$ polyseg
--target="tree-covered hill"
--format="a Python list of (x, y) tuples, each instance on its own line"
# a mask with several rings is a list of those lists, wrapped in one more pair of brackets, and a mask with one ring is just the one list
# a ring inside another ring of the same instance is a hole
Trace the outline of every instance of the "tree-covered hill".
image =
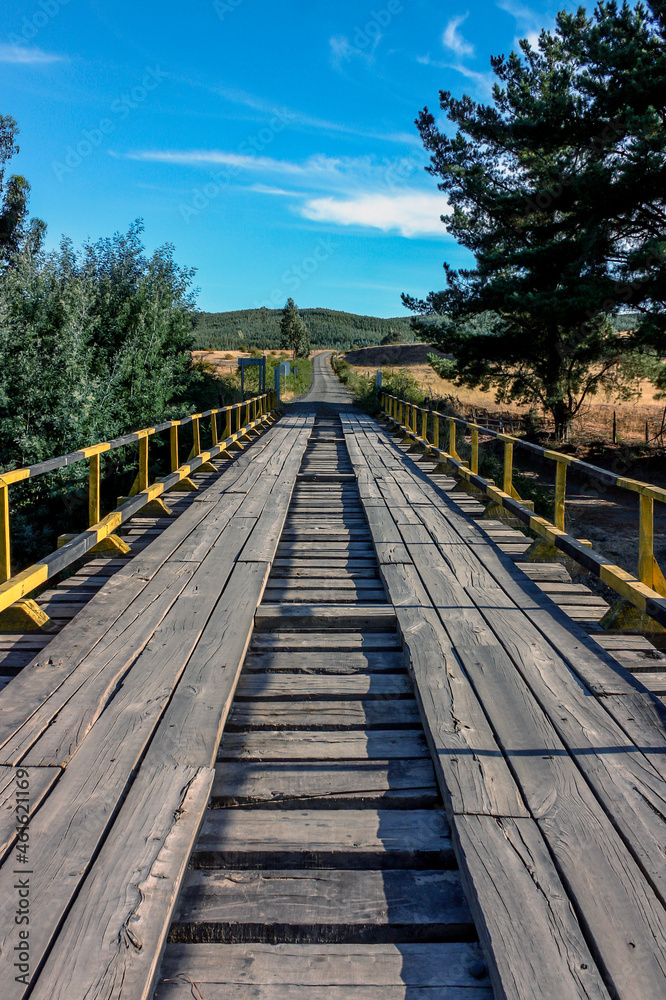
[[(311, 346), (315, 348), (331, 348), (342, 351), (355, 347), (378, 345), (386, 336), (393, 335), (404, 343), (412, 343), (415, 339), (409, 317), (379, 318), (320, 308), (304, 308), (299, 311), (310, 332)], [(282, 310), (254, 309), (215, 313), (199, 312), (195, 332), (196, 345), (199, 349), (208, 347), (218, 350), (237, 350), (254, 346), (271, 349), (280, 348), (280, 321)]]

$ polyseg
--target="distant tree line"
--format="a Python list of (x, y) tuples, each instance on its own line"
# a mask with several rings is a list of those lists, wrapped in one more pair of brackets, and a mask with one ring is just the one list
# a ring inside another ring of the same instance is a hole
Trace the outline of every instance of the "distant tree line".
[[(437, 178), (453, 212), (446, 217), (447, 231), (475, 255), (475, 267), (458, 271), (445, 262), (446, 288), (421, 300), (405, 294), (403, 303), (418, 314), (414, 327), (422, 332), (424, 319), (439, 318), (429, 337), (455, 359), (446, 369), (459, 386), (494, 388), (498, 402), (536, 403), (553, 416), (558, 437), (564, 437), (577, 411), (598, 391), (629, 398), (646, 376), (666, 390), (666, 115), (666, 8), (660, 0), (644, 3), (600, 2), (589, 17), (583, 8), (558, 14), (554, 31), (542, 31), (536, 46), (521, 40), (520, 52), (491, 59), (496, 80), (490, 105), (441, 91), (439, 104), (450, 124), (443, 130), (426, 107), (416, 121), (424, 146), (431, 154), (430, 173)], [(621, 313), (632, 309), (631, 326)]]
[[(342, 352), (354, 347), (375, 346), (388, 336), (396, 337), (395, 342), (412, 343), (416, 339), (409, 316), (385, 319), (320, 308), (302, 308), (299, 312), (310, 333), (311, 348), (331, 348)], [(271, 350), (282, 348), (282, 336), (280, 327), (282, 310), (257, 309), (216, 313), (198, 313), (195, 331), (196, 347), (220, 350), (235, 350), (248, 349), (253, 346)]]

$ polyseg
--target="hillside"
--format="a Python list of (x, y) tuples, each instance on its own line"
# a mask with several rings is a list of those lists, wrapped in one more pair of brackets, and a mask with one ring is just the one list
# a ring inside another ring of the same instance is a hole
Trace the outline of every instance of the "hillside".
[[(404, 343), (413, 343), (415, 339), (409, 317), (379, 318), (320, 308), (304, 308), (299, 311), (310, 331), (312, 348), (331, 348), (343, 351), (354, 347), (375, 346), (390, 333), (397, 334)], [(253, 345), (266, 349), (274, 349), (280, 346), (279, 324), (282, 310), (254, 309), (214, 313), (199, 312), (195, 333), (195, 346), (199, 348), (213, 348), (217, 350), (241, 350)]]

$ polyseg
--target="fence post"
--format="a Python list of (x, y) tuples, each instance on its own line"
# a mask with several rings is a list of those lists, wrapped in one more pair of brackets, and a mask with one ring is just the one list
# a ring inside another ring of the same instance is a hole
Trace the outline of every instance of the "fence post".
[(217, 409), (211, 413), (211, 422), (212, 444), (217, 446), (218, 440), (217, 415)]
[(422, 411), (421, 432), (421, 436), (427, 443), (427, 428), (428, 414), (428, 410), (424, 408)]
[(192, 457), (198, 456), (201, 452), (200, 427), (199, 417), (198, 415), (192, 419), (193, 431), (193, 442)]
[(562, 461), (556, 461), (556, 467), (555, 490), (554, 515), (554, 523), (557, 528), (561, 530), (565, 530), (565, 504), (567, 464)]
[(653, 509), (654, 503), (653, 498), (639, 494), (639, 549), (638, 574), (640, 582), (653, 589), (654, 563), (653, 544), (654, 540)]
[(231, 425), (231, 407), (227, 406), (225, 409), (225, 413), (226, 421), (225, 419), (224, 440), (230, 437), (232, 432)]
[(449, 427), (449, 454), (458, 461), (461, 461), (456, 449), (456, 425), (454, 419), (451, 417), (446, 417)]
[(145, 491), (148, 487), (148, 437), (147, 435), (140, 438), (139, 445), (139, 459), (138, 482), (138, 493)]
[(439, 411), (433, 411), (433, 444), (436, 449), (439, 449)]
[(479, 441), (479, 432), (477, 427), (471, 427), (471, 453), (470, 468), (472, 473), (478, 475)]
[(412, 408), (412, 424), (411, 428), (413, 432), (416, 436), (417, 432), (418, 408), (415, 403)]
[(509, 441), (504, 441), (504, 456), (503, 479), (503, 491), (511, 497), (513, 494), (513, 486), (512, 482), (513, 468), (513, 443)]
[(100, 455), (97, 454), (90, 457), (89, 464), (89, 485), (88, 508), (88, 519), (89, 527), (98, 524), (101, 518), (100, 497)]
[(178, 424), (173, 423), (170, 429), (170, 448), (171, 468), (171, 472), (175, 472), (179, 467), (179, 449)]
[(10, 542), (9, 517), (9, 508), (8, 497), (9, 489), (7, 485), (0, 485), (0, 516), (2, 520), (2, 524), (0, 530), (0, 583), (9, 580), (11, 573)]

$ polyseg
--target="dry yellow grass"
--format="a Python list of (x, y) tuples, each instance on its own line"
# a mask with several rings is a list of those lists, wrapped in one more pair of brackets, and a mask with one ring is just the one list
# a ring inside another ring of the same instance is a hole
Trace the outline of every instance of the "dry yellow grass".
[[(645, 426), (648, 421), (650, 439), (660, 430), (666, 407), (666, 402), (655, 399), (656, 391), (654, 385), (647, 380), (641, 383), (639, 396), (628, 402), (607, 400), (604, 395), (593, 396), (591, 402), (585, 404), (573, 427), (573, 438), (587, 441), (596, 440), (610, 442), (612, 438), (613, 412), (617, 414), (617, 434), (619, 443), (638, 444), (645, 442)], [(459, 401), (462, 411), (471, 417), (472, 408), (479, 413), (499, 417), (527, 414), (529, 407), (516, 404), (496, 404), (494, 393), (460, 387), (438, 376), (427, 362), (410, 363), (408, 353), (398, 345), (394, 348), (386, 348), (383, 357), (390, 358), (392, 363), (377, 365), (370, 364), (375, 349), (368, 349), (368, 364), (358, 363), (363, 350), (353, 351), (353, 369), (360, 374), (366, 374), (381, 366), (384, 370), (396, 372), (403, 370), (413, 377), (427, 395), (441, 398), (452, 397)], [(430, 349), (425, 347), (423, 355)]]

